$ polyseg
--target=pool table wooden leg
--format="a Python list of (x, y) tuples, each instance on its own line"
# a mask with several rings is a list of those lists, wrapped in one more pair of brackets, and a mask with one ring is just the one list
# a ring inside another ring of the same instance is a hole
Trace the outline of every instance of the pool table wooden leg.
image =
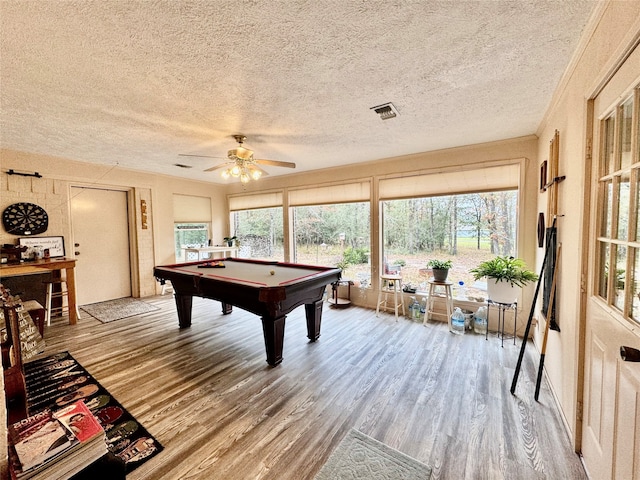
[(192, 301), (193, 297), (190, 295), (186, 295), (175, 293), (174, 296), (176, 304), (178, 316), (179, 324), (179, 328), (186, 328), (191, 326), (192, 308)]
[(323, 304), (322, 299), (311, 304), (305, 304), (305, 307), (307, 323), (308, 337), (311, 342), (315, 342), (319, 338), (320, 334), (322, 311)]
[(268, 364), (272, 366), (276, 366), (282, 362), (282, 357), (284, 334), (285, 322), (286, 316), (284, 315), (274, 319), (266, 317), (262, 317), (263, 330)]

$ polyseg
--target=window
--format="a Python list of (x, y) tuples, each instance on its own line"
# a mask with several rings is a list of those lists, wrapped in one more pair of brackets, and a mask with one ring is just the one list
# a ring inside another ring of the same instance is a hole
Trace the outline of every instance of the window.
[(600, 166), (599, 195), (603, 206), (599, 220), (598, 274), (596, 292), (608, 304), (615, 308), (625, 317), (640, 324), (640, 209), (638, 205), (640, 198), (640, 143), (637, 138), (640, 131), (640, 116), (637, 108), (640, 101), (640, 89), (637, 89), (616, 107), (612, 113), (602, 120), (600, 125), (602, 142), (600, 146), (602, 162)]
[(475, 298), (486, 297), (486, 284), (482, 281), (475, 282), (469, 270), (481, 262), (497, 255), (516, 256), (517, 208), (517, 190), (500, 191), (414, 198), (383, 201), (381, 207), (383, 222), (383, 267), (400, 264), (404, 283), (410, 283), (422, 292), (427, 291), (427, 280), (431, 275), (427, 268), (427, 262), (431, 259), (452, 260), (453, 266), (447, 279), (454, 282), (457, 296)]
[(203, 247), (208, 245), (210, 236), (210, 223), (174, 223), (175, 252), (176, 262), (189, 261), (195, 261), (199, 259), (191, 252), (189, 258), (185, 258), (185, 253), (183, 248), (192, 247)]
[(283, 207), (272, 207), (256, 209), (234, 211), (231, 216), (234, 234), (237, 238), (237, 242), (239, 246), (239, 256), (243, 258), (266, 259), (278, 261), (284, 261), (283, 232)]
[(295, 239), (294, 262), (306, 264), (329, 266), (338, 266), (343, 269), (342, 278), (356, 281), (359, 286), (364, 288), (370, 285), (371, 274), (370, 259), (370, 206), (369, 202), (347, 203), (292, 207), (294, 226), (293, 230)]

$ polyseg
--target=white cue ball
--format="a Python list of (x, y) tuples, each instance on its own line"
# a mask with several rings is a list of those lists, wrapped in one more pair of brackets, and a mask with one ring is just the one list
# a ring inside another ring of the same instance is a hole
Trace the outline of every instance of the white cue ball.
[(275, 271), (274, 270), (270, 270), (270, 275), (275, 275)]

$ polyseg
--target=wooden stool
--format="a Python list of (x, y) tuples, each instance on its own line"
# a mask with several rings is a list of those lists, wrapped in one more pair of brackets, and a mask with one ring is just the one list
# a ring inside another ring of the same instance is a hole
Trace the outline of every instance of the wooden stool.
[(165, 295), (166, 291), (167, 288), (174, 292), (174, 290), (170, 280), (163, 280), (161, 283), (161, 295)]
[[(398, 321), (398, 313), (399, 307), (402, 307), (402, 314), (405, 315), (405, 310), (402, 292), (402, 276), (397, 274), (384, 274), (380, 276), (380, 283), (376, 314), (378, 316), (380, 308), (387, 309), (393, 308), (395, 313), (396, 321)], [(392, 293), (393, 295), (393, 307), (388, 306), (387, 296)], [(384, 293), (384, 300), (382, 300), (382, 296)]]
[[(68, 288), (65, 279), (55, 279), (45, 283), (46, 285), (45, 319), (48, 327), (51, 323), (51, 318), (53, 314), (58, 314), (55, 316), (62, 316), (66, 311), (67, 315), (69, 310), (68, 303)], [(59, 300), (59, 305), (53, 306), (52, 305), (54, 299)], [(76, 305), (76, 314), (78, 319), (80, 319), (80, 313)], [(59, 286), (54, 291), (54, 285)]]
[[(445, 299), (445, 303), (447, 319), (450, 331), (451, 331), (451, 317), (453, 313), (453, 300), (451, 287), (454, 283), (450, 281), (446, 281), (442, 282), (431, 279), (427, 281), (429, 282), (428, 302), (423, 321), (423, 325), (427, 325), (427, 322), (434, 313), (437, 315), (443, 315), (438, 312), (434, 312), (434, 301), (436, 296), (442, 297)], [(435, 289), (441, 288), (443, 290), (439, 295)]]

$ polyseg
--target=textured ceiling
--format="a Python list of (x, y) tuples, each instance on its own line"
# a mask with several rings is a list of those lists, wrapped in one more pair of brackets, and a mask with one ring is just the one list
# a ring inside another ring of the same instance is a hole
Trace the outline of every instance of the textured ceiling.
[[(236, 145), (231, 135), (243, 132), (256, 157), (297, 163), (297, 172), (533, 134), (539, 124), (596, 2), (592, 0), (365, 1), (361, 0), (233, 1), (1, 0), (0, 110), (1, 147), (220, 183), (220, 173), (202, 171), (225, 160), (177, 156), (181, 153), (221, 156)], [(370, 108), (392, 101), (400, 116), (383, 122)], [(289, 168), (265, 167), (270, 175), (291, 174)], [(179, 169), (174, 163), (192, 165), (192, 169)]]

